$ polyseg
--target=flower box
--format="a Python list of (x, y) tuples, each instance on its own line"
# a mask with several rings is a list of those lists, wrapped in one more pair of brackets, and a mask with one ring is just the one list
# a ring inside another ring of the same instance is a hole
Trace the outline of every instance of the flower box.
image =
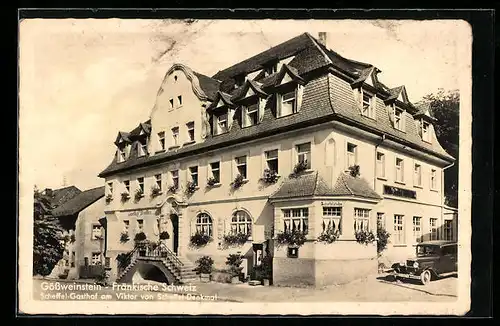
[(241, 174), (238, 174), (235, 178), (233, 182), (230, 184), (233, 189), (237, 189), (241, 187), (245, 182), (245, 180)]
[(279, 178), (279, 176), (276, 171), (268, 169), (265, 169), (261, 178), (261, 181), (268, 184), (273, 184), (277, 182)]

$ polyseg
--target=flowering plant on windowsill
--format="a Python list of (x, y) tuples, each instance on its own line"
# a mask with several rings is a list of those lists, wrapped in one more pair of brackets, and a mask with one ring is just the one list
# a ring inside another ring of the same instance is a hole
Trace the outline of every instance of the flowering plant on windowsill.
[(189, 181), (186, 184), (186, 193), (189, 194), (189, 195), (194, 193), (198, 188), (197, 184), (195, 182)]
[(105, 199), (106, 203), (108, 204), (113, 200), (113, 196), (110, 194), (108, 194)]
[(299, 175), (308, 169), (309, 169), (309, 164), (308, 166), (307, 160), (303, 160), (305, 161), (299, 161), (294, 167), (292, 174), (289, 176), (294, 177), (295, 177)]
[(151, 189), (151, 197), (154, 198), (162, 194), (162, 192), (158, 186), (153, 186)]
[(356, 241), (361, 244), (367, 245), (375, 241), (377, 239), (372, 231), (360, 230), (359, 230), (355, 232)]
[(248, 240), (250, 236), (249, 234), (245, 233), (237, 232), (239, 233), (231, 233), (224, 235), (223, 240), (225, 246), (232, 246), (237, 245), (235, 246), (240, 246), (246, 243)]
[(207, 187), (212, 187), (219, 183), (218, 180), (213, 177), (209, 177), (207, 180)]
[(276, 183), (279, 178), (279, 176), (276, 171), (269, 169), (266, 168), (261, 179), (264, 182), (268, 184), (272, 184)]
[(237, 189), (241, 187), (244, 183), (245, 180), (241, 174), (239, 174), (235, 177), (234, 181), (230, 184), (233, 189)]
[(171, 184), (168, 188), (168, 192), (171, 193), (177, 193), (175, 192), (179, 189), (178, 188), (174, 183), (172, 186)]
[(137, 202), (138, 201), (143, 197), (144, 197), (144, 193), (142, 189), (141, 190), (140, 188), (136, 190), (134, 198)]
[(360, 176), (360, 166), (358, 165), (353, 165), (348, 168), (349, 172), (349, 173), (352, 177), (356, 177)]
[(321, 233), (317, 240), (320, 242), (324, 242), (325, 243), (330, 244), (336, 241), (338, 238), (340, 234), (338, 230), (337, 230), (332, 227), (329, 227)]
[(277, 234), (276, 240), (278, 245), (278, 246), (282, 246), (286, 245), (291, 246), (295, 246), (299, 247), (301, 246), (305, 243), (306, 239), (306, 233), (302, 231), (298, 230), (294, 230), (292, 231), (283, 231)]
[(194, 247), (202, 247), (206, 245), (213, 240), (212, 239), (209, 235), (200, 232), (196, 232), (195, 234), (191, 236), (190, 240), (190, 244)]
[(130, 200), (130, 194), (127, 192), (122, 192), (121, 194), (121, 198), (122, 202), (126, 202), (129, 198)]
[(124, 244), (125, 243), (129, 241), (130, 239), (129, 234), (128, 236), (128, 232), (123, 231), (120, 235), (120, 243)]

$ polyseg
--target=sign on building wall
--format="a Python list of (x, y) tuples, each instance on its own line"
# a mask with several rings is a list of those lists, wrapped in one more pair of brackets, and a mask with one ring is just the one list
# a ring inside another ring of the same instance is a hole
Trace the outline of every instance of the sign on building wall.
[(341, 206), (343, 205), (342, 202), (328, 201), (322, 201), (321, 204), (322, 206), (326, 206), (330, 207), (335, 206)]
[(392, 186), (384, 185), (383, 189), (383, 193), (386, 195), (390, 195), (400, 197), (414, 199), (416, 199), (416, 191), (411, 190)]
[(138, 217), (148, 215), (155, 215), (155, 210), (139, 210), (135, 211), (132, 211), (128, 213), (129, 218), (130, 217), (133, 216)]

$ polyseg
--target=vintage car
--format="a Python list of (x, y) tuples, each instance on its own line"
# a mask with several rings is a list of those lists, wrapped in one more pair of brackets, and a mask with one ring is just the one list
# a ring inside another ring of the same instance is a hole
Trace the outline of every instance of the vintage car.
[(392, 271), (392, 275), (395, 279), (399, 278), (418, 279), (423, 285), (427, 285), (431, 280), (457, 273), (457, 243), (449, 241), (428, 241), (420, 243), (416, 246), (415, 256), (403, 262), (395, 263), (391, 266)]

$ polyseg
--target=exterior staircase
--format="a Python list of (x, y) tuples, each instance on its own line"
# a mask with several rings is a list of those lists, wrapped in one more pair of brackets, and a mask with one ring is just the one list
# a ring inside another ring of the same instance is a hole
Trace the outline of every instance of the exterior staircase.
[(194, 264), (186, 258), (178, 256), (174, 253), (163, 243), (160, 243), (153, 246), (149, 245), (143, 247), (139, 246), (135, 248), (129, 254), (129, 263), (119, 274), (116, 281), (119, 283), (126, 283), (131, 282), (132, 277), (140, 264), (145, 264), (152, 265), (161, 270), (171, 284), (178, 284), (193, 283), (198, 280)]

